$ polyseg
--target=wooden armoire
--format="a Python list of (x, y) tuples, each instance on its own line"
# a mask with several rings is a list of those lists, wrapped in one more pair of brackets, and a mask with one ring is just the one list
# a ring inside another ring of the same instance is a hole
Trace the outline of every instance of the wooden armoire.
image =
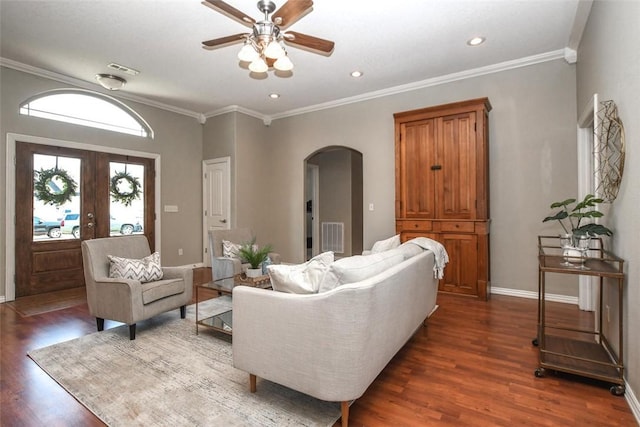
[(440, 291), (474, 296), (486, 300), (490, 295), (489, 206), (489, 179), (488, 116), (491, 106), (487, 98), (471, 100), (394, 114), (395, 126), (396, 198), (396, 230), (403, 242), (418, 236), (428, 237), (442, 243), (447, 250), (450, 260), (439, 286)]

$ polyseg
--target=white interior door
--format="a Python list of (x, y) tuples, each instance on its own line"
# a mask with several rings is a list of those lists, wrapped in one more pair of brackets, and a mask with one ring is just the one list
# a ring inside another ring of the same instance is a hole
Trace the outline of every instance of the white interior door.
[[(582, 199), (588, 194), (593, 194), (599, 196), (596, 192), (596, 186), (595, 182), (597, 178), (593, 174), (598, 170), (597, 163), (599, 160), (594, 154), (594, 131), (598, 126), (598, 95), (594, 94), (592, 101), (584, 108), (583, 112), (578, 121), (578, 144), (577, 148), (578, 158), (578, 198)], [(580, 309), (585, 311), (597, 311), (598, 305), (597, 296), (597, 277), (580, 275), (579, 278), (579, 289), (578, 304)], [(598, 319), (598, 314), (596, 313), (596, 323)]]
[(230, 157), (203, 161), (203, 236), (203, 261), (205, 266), (211, 266), (211, 262), (209, 254), (208, 230), (226, 229), (230, 229)]

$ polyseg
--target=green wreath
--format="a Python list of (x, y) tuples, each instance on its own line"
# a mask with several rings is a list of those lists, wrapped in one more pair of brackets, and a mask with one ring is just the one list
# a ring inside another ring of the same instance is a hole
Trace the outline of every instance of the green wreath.
[[(50, 169), (42, 169), (39, 171), (35, 171), (35, 176), (34, 190), (36, 198), (49, 205), (60, 206), (71, 201), (71, 198), (76, 194), (78, 185), (65, 169), (52, 168)], [(52, 187), (54, 177), (62, 183), (62, 189), (56, 190)]]
[[(126, 206), (130, 206), (133, 201), (140, 198), (141, 186), (139, 179), (126, 172), (118, 172), (111, 178), (110, 193), (114, 200), (123, 204)], [(119, 187), (123, 180), (126, 181), (130, 188), (130, 191), (122, 191)]]

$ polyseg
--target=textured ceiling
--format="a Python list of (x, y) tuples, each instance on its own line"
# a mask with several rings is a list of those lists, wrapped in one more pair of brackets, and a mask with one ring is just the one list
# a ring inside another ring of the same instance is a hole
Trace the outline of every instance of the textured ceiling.
[[(312, 11), (291, 26), (291, 30), (335, 41), (335, 50), (329, 58), (290, 46), (286, 48), (295, 66), (291, 77), (279, 77), (270, 72), (265, 79), (252, 78), (247, 69), (241, 67), (236, 57), (240, 44), (209, 51), (200, 46), (204, 40), (245, 32), (247, 28), (194, 0), (169, 1), (155, 0), (104, 1), (100, 0), (51, 1), (29, 0), (12, 1), (0, 0), (0, 56), (6, 65), (35, 72), (43, 71), (60, 80), (99, 90), (94, 74), (112, 72), (106, 65), (113, 62), (139, 70), (140, 74), (134, 77), (117, 72), (129, 81), (121, 95), (162, 104), (191, 113), (208, 115), (233, 106), (264, 116), (281, 116), (302, 110), (414, 86), (424, 82), (477, 71), (510, 61), (517, 63), (527, 58), (559, 57), (575, 35), (575, 19), (581, 8), (578, 0), (406, 0), (391, 2), (376, 0), (316, 0)], [(229, 4), (258, 20), (261, 16), (254, 0), (227, 0)], [(477, 34), (486, 37), (486, 44), (473, 48), (466, 45), (466, 41)], [(350, 72), (357, 69), (365, 72), (361, 79), (351, 78)], [(282, 97), (274, 101), (267, 96), (274, 91)], [(278, 8), (285, 0), (276, 0)]]

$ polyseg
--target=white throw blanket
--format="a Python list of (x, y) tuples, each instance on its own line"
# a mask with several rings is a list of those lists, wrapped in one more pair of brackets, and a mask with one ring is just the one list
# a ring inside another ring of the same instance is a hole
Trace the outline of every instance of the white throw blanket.
[(444, 267), (449, 261), (448, 253), (442, 244), (434, 240), (424, 237), (418, 237), (406, 242), (409, 243), (413, 243), (426, 250), (431, 250), (434, 254), (435, 259), (434, 268), (434, 278), (442, 279), (444, 275)]

